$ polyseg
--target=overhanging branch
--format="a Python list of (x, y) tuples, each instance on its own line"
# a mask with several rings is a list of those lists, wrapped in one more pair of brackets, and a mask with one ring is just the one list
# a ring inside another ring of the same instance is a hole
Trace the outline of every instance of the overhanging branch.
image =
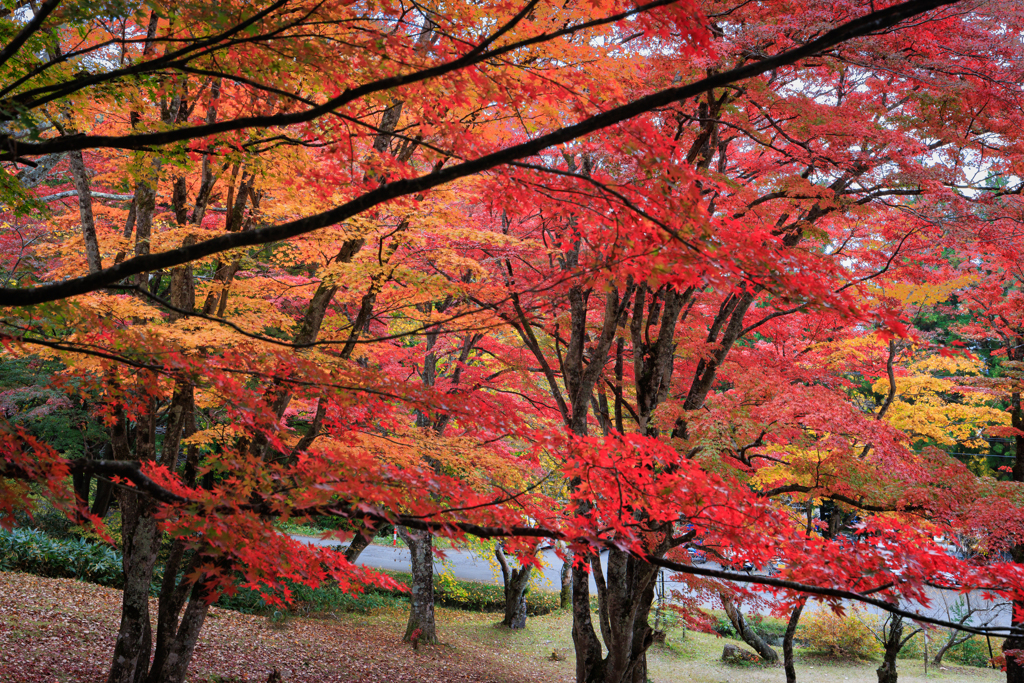
[[(364, 504), (341, 503), (289, 510), (292, 516), (327, 515), (398, 525), (423, 531), (450, 533), (454, 531), (486, 539), (518, 537), (529, 538), (543, 538), (603, 548), (623, 550), (615, 541), (599, 538), (571, 538), (560, 531), (534, 526), (486, 526), (458, 520), (432, 519), (428, 517), (395, 514)], [(1011, 627), (972, 627), (906, 610), (887, 601), (854, 591), (810, 584), (767, 576), (688, 565), (630, 550), (630, 554), (643, 562), (679, 573), (747, 584), (761, 585), (826, 598), (860, 602), (912, 620), (980, 635), (1010, 636), (1023, 630)], [(130, 482), (140, 491), (165, 504), (182, 505), (201, 504), (166, 489), (142, 472), (140, 462), (79, 459), (65, 462), (70, 472), (86, 472), (105, 477), (119, 477)], [(268, 515), (281, 514), (279, 509), (257, 502), (206, 511), (227, 513), (246, 511)], [(0, 475), (23, 479), (18, 470), (0, 470)], [(449, 513), (443, 509), (430, 517), (440, 517)]]
[[(132, 275), (173, 267), (231, 249), (255, 246), (284, 240), (340, 223), (387, 201), (427, 191), (453, 181), (533, 156), (549, 148), (569, 142), (656, 109), (687, 100), (697, 95), (778, 69), (841, 43), (888, 28), (906, 19), (960, 0), (911, 0), (848, 22), (801, 46), (762, 60), (704, 78), (688, 85), (666, 89), (590, 117), (575, 124), (486, 155), (416, 177), (392, 181), (331, 210), (278, 225), (224, 235), (189, 246), (158, 253), (134, 257), (104, 270), (86, 276), (31, 288), (0, 288), (0, 305), (9, 306), (31, 305), (75, 296), (103, 288)], [(70, 149), (134, 147), (117, 138), (67, 136), (35, 145), (13, 146), (11, 150), (0, 152), (0, 160), (28, 154), (41, 154)], [(142, 145), (168, 144), (195, 136), (194, 131), (181, 130), (136, 136)], [(252, 120), (245, 126), (262, 126), (264, 122)], [(232, 122), (239, 125), (249, 118)]]

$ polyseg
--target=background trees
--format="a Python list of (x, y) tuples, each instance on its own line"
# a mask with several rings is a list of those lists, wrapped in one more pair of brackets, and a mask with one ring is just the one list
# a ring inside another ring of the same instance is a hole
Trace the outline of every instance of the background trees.
[[(900, 362), (916, 337), (900, 294), (963, 269), (971, 335), (995, 334), (1013, 357), (1015, 251), (988, 266), (990, 226), (1012, 218), (1013, 188), (993, 194), (986, 178), (1012, 174), (1015, 158), (1016, 8), (913, 1), (868, 12), (833, 5), (652, 2), (647, 5), (503, 3), (446, 6), (278, 1), (239, 9), (201, 2), (178, 4), (172, 16), (147, 6), (94, 6), (56, 1), (11, 10), (2, 26), (3, 195), (8, 217), (4, 335), (11, 364), (53, 363), (54, 410), (84, 415), (82, 447), (63, 446), (11, 418), (3, 425), (3, 504), (10, 510), (20, 481), (44, 482), (69, 511), (85, 516), (90, 476), (114, 483), (124, 526), (124, 613), (110, 681), (182, 681), (211, 597), (239, 583), (273, 592), (293, 581), (383, 582), (339, 556), (319, 554), (276, 533), (269, 521), (291, 515), (334, 514), (365, 539), (383, 522), (400, 525), (421, 570), (408, 634), (430, 638), (430, 534), (510, 536), (508, 551), (529, 557), (530, 537), (548, 536), (572, 542), (575, 636), (580, 681), (644, 681), (656, 565), (708, 576), (675, 555), (693, 540), (739, 566), (786, 558), (778, 600), (802, 606), (808, 592), (837, 598), (870, 591), (894, 605), (938, 579), (988, 587), (991, 574), (936, 552), (932, 531), (983, 528), (994, 500), (1016, 511), (1021, 490), (975, 477), (942, 453), (916, 448), (899, 420)], [(878, 541), (856, 557), (838, 553), (842, 516), (821, 537), (811, 515), (816, 498), (861, 517)], [(160, 547), (168, 558), (155, 635), (149, 633), (148, 591)], [(599, 581), (598, 623), (594, 625), (586, 588), (588, 567)], [(1019, 569), (999, 567), (1002, 592), (1019, 589)], [(751, 594), (710, 583), (734, 608)], [(1019, 548), (1019, 529), (1010, 527), (1002, 542)], [(956, 502), (945, 491), (950, 480), (964, 487)], [(1020, 407), (1013, 380), (1000, 385)], [(77, 476), (77, 499), (63, 480)], [(611, 548), (603, 567), (596, 546)]]

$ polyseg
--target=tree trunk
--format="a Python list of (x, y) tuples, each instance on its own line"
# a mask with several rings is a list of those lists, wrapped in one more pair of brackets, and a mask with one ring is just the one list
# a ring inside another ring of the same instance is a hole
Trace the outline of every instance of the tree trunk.
[(500, 545), (496, 545), (495, 554), (501, 568), (503, 577), (505, 607), (502, 624), (511, 629), (522, 629), (526, 627), (527, 611), (525, 594), (529, 583), (532, 567), (511, 568)]
[[(598, 607), (601, 635), (608, 654), (601, 660), (601, 648), (589, 619), (589, 590), (584, 595), (588, 619), (580, 625), (581, 637), (577, 642), (577, 654), (580, 643), (585, 643), (592, 637), (596, 645), (590, 646), (592, 653), (585, 662), (586, 669), (581, 672), (579, 658), (577, 664), (577, 681), (601, 681), (605, 683), (645, 683), (647, 679), (646, 653), (654, 639), (654, 633), (648, 622), (654, 599), (657, 568), (616, 549), (609, 549), (606, 571), (602, 569), (599, 555), (592, 556), (591, 563), (598, 590)], [(579, 584), (574, 573), (573, 590), (574, 622), (582, 618), (583, 600), (578, 600), (576, 594)]]
[(73, 151), (68, 156), (73, 185), (77, 191), (81, 225), (88, 268), (90, 273), (99, 272), (102, 268), (102, 264), (96, 231), (92, 201), (91, 187), (81, 151)]
[(889, 616), (889, 626), (887, 631), (883, 629), (885, 636), (883, 662), (881, 666), (877, 669), (878, 683), (897, 683), (897, 656), (904, 643), (903, 637), (903, 617), (894, 614)]
[(878, 679), (878, 683), (897, 683), (898, 677), (895, 660), (885, 659), (880, 667), (876, 671)]
[(593, 627), (591, 612), (589, 586), (589, 573), (582, 567), (574, 565), (571, 570), (572, 580), (572, 602), (573, 620), (572, 633), (576, 655), (576, 683), (602, 683), (604, 679), (604, 661), (602, 655), (602, 648)]
[(654, 629), (649, 626), (649, 616), (654, 603), (659, 572), (658, 568), (629, 557), (628, 562), (633, 565), (630, 572), (634, 577), (635, 584), (628, 589), (633, 595), (626, 604), (635, 604), (635, 611), (632, 616), (633, 634), (630, 644), (629, 659), (626, 664), (623, 680), (632, 683), (647, 683), (648, 675), (646, 653), (654, 641)]
[(414, 530), (403, 527), (396, 527), (399, 534), (410, 549), (413, 575), (411, 594), (410, 616), (403, 640), (408, 642), (415, 640), (422, 643), (437, 643), (434, 613), (433, 563), (432, 544), (432, 537), (429, 532)]
[(195, 649), (209, 606), (206, 587), (202, 582), (198, 582), (192, 588), (191, 595), (173, 638), (168, 641), (167, 648), (155, 662), (145, 683), (183, 683)]
[(91, 514), (103, 519), (109, 510), (112, 498), (113, 486), (109, 480), (98, 478), (96, 487), (95, 496), (91, 510)]
[[(135, 243), (134, 256), (142, 256), (150, 253), (150, 242), (152, 234), (153, 215), (156, 207), (156, 190), (155, 186), (158, 181), (162, 161), (159, 157), (152, 161), (152, 170), (149, 178), (141, 178), (137, 183), (134, 197), (136, 242)], [(138, 286), (148, 288), (148, 274), (140, 273), (134, 277)]]
[(770, 646), (755, 632), (747, 624), (742, 613), (730, 597), (722, 596), (724, 608), (731, 622), (742, 640), (753, 648), (765, 662), (773, 664), (778, 662), (778, 653)]
[(796, 676), (793, 643), (797, 627), (805, 602), (801, 601), (792, 611), (784, 636), (783, 643), (783, 654), (785, 674), (787, 683), (796, 683)]
[(159, 549), (159, 532), (147, 501), (131, 491), (124, 491), (120, 496), (123, 524), (123, 562), (125, 581), (122, 599), (122, 616), (112, 662), (107, 679), (108, 683), (141, 683), (148, 672), (151, 652), (151, 634), (149, 604), (149, 592)]
[(345, 550), (345, 557), (347, 561), (354, 564), (358, 559), (362, 552), (371, 544), (372, 538), (361, 533), (357, 533), (353, 538), (349, 545)]
[[(185, 552), (185, 544), (178, 539), (172, 543), (165, 566), (165, 571), (159, 599), (156, 640), (150, 678), (152, 678), (153, 672), (162, 669), (177, 634), (179, 615), (187, 594), (187, 586), (178, 584), (178, 575)], [(188, 566), (183, 573), (187, 575), (194, 566), (194, 562), (192, 566)]]
[(572, 575), (571, 571), (573, 562), (571, 554), (568, 554), (566, 559), (563, 563), (560, 572), (560, 589), (559, 608), (562, 610), (568, 609), (571, 605), (572, 595)]
[(932, 659), (932, 664), (937, 667), (941, 666), (943, 658), (949, 650), (965, 642), (970, 639), (971, 634), (967, 634), (959, 636), (959, 632), (951, 629), (947, 641), (940, 647), (935, 655)]

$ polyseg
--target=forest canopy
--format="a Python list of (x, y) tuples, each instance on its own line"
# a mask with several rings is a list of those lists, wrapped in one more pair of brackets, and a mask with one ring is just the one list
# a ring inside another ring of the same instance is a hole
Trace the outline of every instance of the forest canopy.
[[(795, 620), (808, 599), (864, 602), (907, 617), (932, 589), (981, 590), (1017, 605), (1012, 628), (974, 629), (1006, 636), (1008, 680), (1024, 680), (1014, 652), (1024, 651), (1024, 419), (1020, 400), (1024, 339), (1020, 153), (1023, 5), (949, 0), (871, 3), (656, 0), (647, 4), (484, 0), (435, 4), (400, 0), (149, 3), (9, 0), (0, 14), (0, 341), (0, 523), (10, 526), (40, 498), (102, 534), (116, 508), (124, 557), (124, 609), (109, 681), (183, 681), (211, 601), (242, 586), (287, 601), (290, 585), (333, 582), (351, 591), (394, 582), (354, 561), (377, 530), (394, 526), (412, 551), (415, 580), (407, 637), (434, 639), (430, 583), (432, 538), (500, 538), (507, 586), (536, 562), (538, 540), (557, 541), (570, 570), (578, 681), (645, 681), (654, 580), (665, 567), (736, 613), (745, 600), (765, 600)], [(333, 516), (350, 553), (325, 552), (278, 532), (279, 521)], [(156, 632), (150, 630), (150, 585), (161, 575)], [(683, 599), (683, 618), (705, 628), (706, 614)], [(600, 576), (596, 626), (587, 585)], [(695, 552), (712, 554), (722, 570), (694, 564)], [(777, 576), (738, 570), (778, 565)]]

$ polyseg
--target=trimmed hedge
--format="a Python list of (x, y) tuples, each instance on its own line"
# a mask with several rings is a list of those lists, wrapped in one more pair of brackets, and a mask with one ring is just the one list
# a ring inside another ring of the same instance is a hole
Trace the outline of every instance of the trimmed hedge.
[(0, 571), (20, 571), (50, 578), (74, 578), (116, 588), (123, 587), (124, 579), (121, 553), (109, 546), (93, 543), (81, 538), (54, 538), (39, 530), (24, 528), (17, 528), (10, 531), (0, 528)]

